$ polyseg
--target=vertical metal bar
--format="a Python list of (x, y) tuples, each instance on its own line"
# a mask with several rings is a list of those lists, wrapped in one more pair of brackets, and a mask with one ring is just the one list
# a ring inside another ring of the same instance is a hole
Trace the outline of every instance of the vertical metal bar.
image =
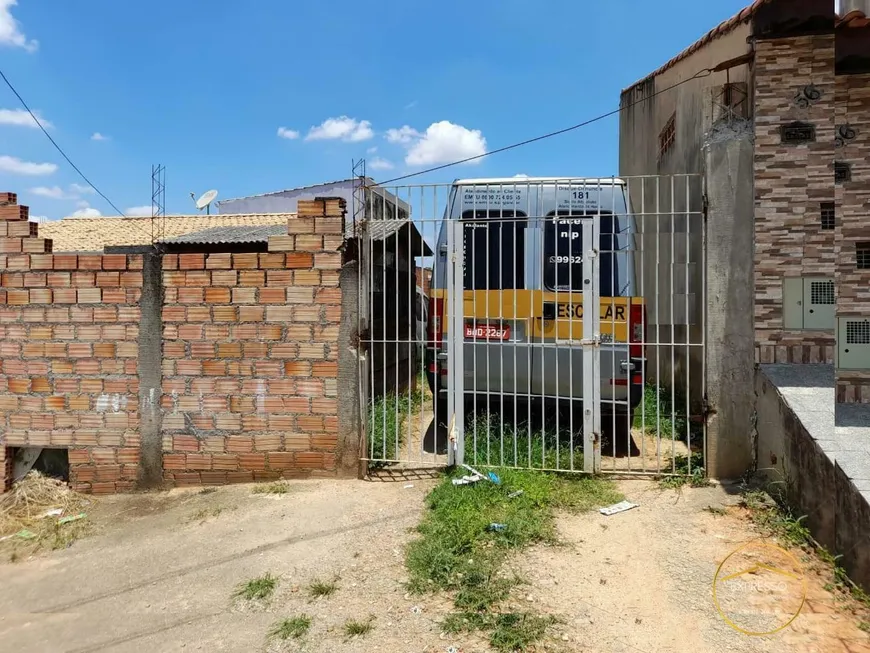
[(661, 407), (660, 388), (661, 384), (660, 373), (661, 352), (660, 347), (661, 326), (660, 295), (660, 273), (661, 259), (660, 252), (661, 230), (661, 178), (656, 176), (656, 258), (655, 262), (656, 330), (656, 342), (655, 346), (656, 358), (656, 373), (655, 377), (656, 391), (656, 434), (657, 472), (661, 473)]
[(686, 443), (688, 451), (688, 474), (692, 475), (691, 410), (690, 398), (691, 394), (691, 368), (692, 362), (691, 339), (691, 322), (689, 313), (690, 279), (689, 273), (690, 267), (690, 260), (691, 222), (694, 218), (692, 210), (690, 188), (690, 176), (685, 176), (686, 192), (685, 205), (686, 209), (685, 220), (686, 229), (685, 240), (685, 283), (684, 287), (685, 301), (684, 323), (686, 344), (686, 374), (685, 395)]
[[(645, 293), (645, 252), (647, 239), (645, 230), (646, 206), (646, 177), (641, 177), (641, 206), (639, 236), (635, 236), (635, 241), (640, 247), (640, 296), (645, 305), (642, 314), (642, 352), (643, 364), (641, 370), (641, 444), (641, 459), (642, 471), (646, 473), (646, 411), (646, 394), (647, 372), (646, 358), (647, 342), (647, 310), (648, 304)], [(628, 189), (628, 201), (630, 202), (632, 196), (631, 191), (631, 185)], [(635, 266), (638, 261), (634, 260)]]
[[(399, 405), (400, 385), (399, 372), (401, 364), (402, 348), (399, 315), (400, 311), (396, 309), (394, 322), (395, 328), (394, 332), (395, 378), (394, 394), (395, 418), (394, 438), (395, 442), (394, 459), (398, 460), (400, 456), (400, 418)], [(397, 301), (400, 296), (400, 277), (399, 273), (400, 263), (399, 233), (396, 229), (393, 233), (395, 278), (394, 282)], [(398, 215), (398, 199), (393, 203), (393, 228), (397, 227)], [(383, 189), (383, 202), (385, 214), (384, 219), (388, 221), (387, 209), (387, 197), (388, 191)]]
[(443, 323), (442, 330), (447, 332), (447, 412), (446, 416), (448, 445), (448, 466), (456, 465), (456, 444), (455, 435), (456, 413), (456, 385), (455, 372), (456, 356), (455, 352), (457, 340), (453, 323), (455, 319), (456, 267), (456, 250), (454, 221), (450, 220), (445, 223), (447, 247), (445, 263), (446, 269), (446, 277), (444, 305), (447, 318)]
[(672, 472), (676, 473), (675, 441), (676, 437), (676, 390), (677, 392), (675, 361), (676, 339), (674, 305), (675, 286), (674, 273), (675, 251), (675, 237), (676, 207), (675, 196), (676, 192), (675, 185), (675, 176), (671, 175), (670, 180), (670, 196), (671, 202), (670, 221), (671, 227), (670, 242), (670, 263), (669, 267), (670, 275), (670, 312), (671, 340), (670, 344), (671, 364), (671, 385), (670, 390), (671, 402), (671, 454)]
[(701, 404), (703, 409), (702, 418), (702, 441), (701, 446), (705, 469), (707, 467), (707, 409), (706, 405), (707, 397), (707, 376), (706, 353), (708, 313), (707, 308), (707, 273), (706, 269), (707, 253), (707, 197), (706, 176), (700, 177), (702, 205), (701, 210), (701, 239), (700, 256), (701, 278), (701, 298), (699, 314), (700, 318), (701, 354)]
[(459, 245), (453, 250), (454, 284), (451, 294), (453, 298), (453, 304), (451, 313), (454, 317), (453, 327), (454, 338), (451, 350), (456, 352), (452, 364), (454, 382), (455, 408), (453, 430), (453, 437), (455, 437), (455, 463), (460, 466), (464, 461), (464, 434), (465, 420), (464, 409), (465, 405), (464, 396), (464, 291), (462, 269), (464, 254), (464, 250), (462, 246), (462, 233), (463, 225), (459, 223), (455, 224), (451, 223), (451, 227), (458, 233), (454, 233), (454, 245)]

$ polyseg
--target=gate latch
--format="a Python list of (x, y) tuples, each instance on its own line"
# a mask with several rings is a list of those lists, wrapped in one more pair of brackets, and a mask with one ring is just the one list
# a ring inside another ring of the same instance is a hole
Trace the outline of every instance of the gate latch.
[(586, 346), (599, 347), (601, 343), (600, 335), (596, 335), (590, 339), (582, 339), (579, 341), (582, 346)]

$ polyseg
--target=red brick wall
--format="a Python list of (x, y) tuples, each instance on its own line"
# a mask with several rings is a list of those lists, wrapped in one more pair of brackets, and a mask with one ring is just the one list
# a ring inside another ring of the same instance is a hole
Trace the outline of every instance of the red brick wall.
[[(834, 201), (833, 177), (835, 84), (833, 34), (757, 41), (755, 56), (755, 193), (756, 197), (755, 296), (756, 355), (758, 362), (829, 363), (833, 361), (835, 337), (833, 332), (788, 331), (783, 328), (783, 277), (834, 276), (836, 259), (834, 231), (820, 229), (820, 203)], [(816, 142), (795, 146), (780, 143), (780, 126), (791, 121), (810, 122), (816, 127)], [(811, 83), (822, 93), (822, 97), (804, 109), (795, 102), (795, 93)]]
[(320, 244), (302, 251), (234, 254), (185, 254), (164, 256), (164, 303), (163, 418), (165, 479), (177, 484), (222, 483), (232, 481), (307, 476), (318, 470), (333, 473), (337, 440), (336, 393), (338, 323), (341, 311), (338, 284), (340, 254), (322, 252), (322, 236), (316, 236)]
[(139, 455), (138, 426), (138, 384), (137, 373), (139, 302), (142, 282), (142, 256), (34, 253), (50, 251), (51, 242), (37, 237), (37, 224), (27, 222), (27, 207), (8, 205), (0, 208), (0, 233), (23, 235), (0, 237), (0, 248), (10, 253), (0, 255), (0, 431), (3, 439), (0, 450), (10, 447), (57, 447), (69, 449), (71, 484), (78, 490), (110, 493), (134, 487)]
[[(163, 476), (170, 485), (211, 484), (271, 478), (334, 475), (337, 440), (337, 348), (341, 306), (339, 282), (344, 207), (336, 201), (300, 202), (299, 215), (288, 222), (288, 236), (273, 237), (269, 253), (164, 255), (163, 264)], [(51, 242), (37, 237), (37, 225), (27, 222), (27, 208), (7, 203), (15, 198), (0, 195), (0, 232), (0, 242), (0, 322), (0, 490), (7, 482), (6, 448), (31, 446), (68, 448), (72, 486), (97, 493), (133, 489), (140, 459), (138, 353), (143, 256), (50, 254)]]

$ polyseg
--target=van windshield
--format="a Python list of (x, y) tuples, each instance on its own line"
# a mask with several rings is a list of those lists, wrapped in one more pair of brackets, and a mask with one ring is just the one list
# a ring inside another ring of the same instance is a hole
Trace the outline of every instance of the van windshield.
[(524, 260), (525, 246), (526, 215), (521, 212), (502, 210), (470, 210), (462, 213), (464, 250), (464, 289), (469, 290), (492, 290), (523, 289), (525, 285), (525, 264)]
[[(583, 282), (582, 255), (583, 251), (582, 232), (582, 218), (600, 214), (596, 211), (561, 210), (548, 213), (544, 221), (543, 248), (544, 285), (549, 290), (583, 290)], [(618, 245), (617, 236), (620, 232), (619, 217), (609, 212), (601, 211), (599, 221), (600, 236), (599, 251), (599, 292), (602, 297), (616, 296), (620, 294), (620, 274), (618, 261), (615, 251)]]

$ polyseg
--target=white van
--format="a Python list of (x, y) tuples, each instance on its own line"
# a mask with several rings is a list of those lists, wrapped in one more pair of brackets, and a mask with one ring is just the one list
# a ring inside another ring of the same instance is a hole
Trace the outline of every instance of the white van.
[[(479, 404), (530, 403), (549, 408), (550, 404), (579, 406), (583, 399), (582, 330), (583, 315), (582, 224), (595, 214), (599, 221), (601, 376), (602, 423), (606, 426), (614, 415), (621, 431), (630, 424), (632, 411), (641, 400), (646, 316), (643, 298), (638, 296), (632, 246), (636, 228), (628, 203), (626, 184), (620, 179), (562, 178), (530, 178), (463, 179), (453, 182), (438, 239), (430, 299), (427, 364), (436, 401), (446, 402), (447, 329), (446, 310), (447, 221), (463, 222), (465, 335), (464, 384), (467, 400)], [(441, 402), (438, 414), (446, 414)]]

